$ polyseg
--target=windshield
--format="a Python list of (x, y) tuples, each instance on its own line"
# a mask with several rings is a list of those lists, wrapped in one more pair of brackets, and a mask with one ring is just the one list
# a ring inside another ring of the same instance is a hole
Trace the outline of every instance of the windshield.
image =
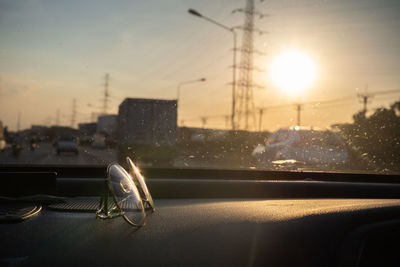
[(0, 164), (77, 165), (105, 165), (111, 162), (125, 162), (127, 155), (140, 166), (182, 168), (260, 169), (271, 170), (366, 172), (373, 173), (398, 173), (400, 169), (400, 2), (395, 0), (268, 0), (214, 0), (94, 1), (0, 0)]

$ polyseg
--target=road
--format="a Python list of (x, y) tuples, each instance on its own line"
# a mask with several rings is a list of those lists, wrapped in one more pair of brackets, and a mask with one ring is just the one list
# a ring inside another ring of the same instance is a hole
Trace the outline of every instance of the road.
[(97, 149), (85, 146), (83, 147), (79, 147), (79, 154), (77, 155), (70, 153), (61, 153), (60, 155), (56, 155), (55, 150), (50, 143), (41, 143), (35, 151), (30, 151), (26, 145), (19, 156), (20, 157), (14, 157), (10, 148), (6, 149), (6, 151), (0, 152), (0, 165), (15, 164), (23, 164), (46, 165), (106, 165), (111, 162), (116, 162), (116, 154), (114, 149)]

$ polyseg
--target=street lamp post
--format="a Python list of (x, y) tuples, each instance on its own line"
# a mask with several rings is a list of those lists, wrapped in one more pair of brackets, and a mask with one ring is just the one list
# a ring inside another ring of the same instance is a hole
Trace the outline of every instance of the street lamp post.
[(201, 79), (197, 79), (188, 81), (180, 82), (177, 87), (177, 102), (179, 102), (180, 96), (180, 89), (182, 85), (184, 85), (192, 83), (201, 82), (205, 82), (206, 80), (206, 78), (199, 78)]
[[(205, 82), (206, 80), (206, 78), (202, 78), (198, 79), (187, 81), (180, 82), (177, 87), (177, 110), (178, 112), (178, 108), (180, 99), (180, 90), (183, 85), (194, 83), (201, 82)], [(177, 120), (178, 122), (178, 117)]]
[(235, 128), (235, 106), (236, 100), (235, 96), (236, 86), (236, 58), (237, 42), (237, 38), (236, 31), (231, 27), (226, 26), (210, 18), (206, 17), (197, 11), (193, 9), (189, 9), (188, 12), (192, 15), (202, 18), (205, 20), (210, 22), (232, 33), (233, 37), (233, 65), (232, 70), (233, 68), (232, 77), (232, 111), (231, 118), (232, 130), (236, 129)]

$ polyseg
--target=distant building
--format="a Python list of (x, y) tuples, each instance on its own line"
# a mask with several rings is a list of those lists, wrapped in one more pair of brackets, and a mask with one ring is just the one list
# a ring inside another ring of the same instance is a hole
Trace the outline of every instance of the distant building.
[(78, 128), (81, 134), (85, 136), (93, 136), (96, 132), (97, 127), (97, 123), (80, 123), (79, 125), (78, 123)]
[(44, 136), (49, 128), (50, 127), (39, 125), (32, 125), (31, 128), (32, 135), (33, 134)]
[(96, 132), (102, 134), (106, 136), (112, 136), (112, 137), (116, 136), (117, 128), (117, 119), (118, 115), (102, 115), (98, 117), (97, 126)]
[(119, 105), (118, 122), (118, 143), (124, 145), (134, 144), (153, 145), (172, 145), (176, 143), (177, 135), (177, 100), (171, 100), (146, 99), (132, 98), (127, 98)]
[(75, 136), (75, 137), (79, 136), (79, 131), (76, 129), (70, 127), (62, 126), (53, 126), (49, 128), (48, 128), (46, 132), (46, 137), (49, 141), (53, 141), (57, 139), (56, 138), (63, 136)]

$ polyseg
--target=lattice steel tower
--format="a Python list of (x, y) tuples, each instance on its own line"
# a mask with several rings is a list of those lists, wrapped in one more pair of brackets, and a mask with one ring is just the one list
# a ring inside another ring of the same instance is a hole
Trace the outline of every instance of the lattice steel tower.
[(235, 128), (248, 130), (251, 128), (255, 130), (256, 128), (256, 118), (253, 94), (253, 90), (256, 86), (253, 82), (253, 70), (255, 69), (253, 63), (253, 55), (255, 52), (263, 54), (254, 50), (253, 39), (254, 32), (257, 31), (260, 35), (267, 32), (254, 28), (254, 16), (257, 15), (261, 18), (268, 16), (257, 11), (255, 8), (254, 0), (247, 0), (246, 3), (245, 9), (238, 9), (233, 12), (243, 12), (245, 16), (244, 25), (241, 27), (237, 27), (243, 30), (241, 51), (239, 68), (239, 78), (237, 84), (237, 92), (235, 97), (237, 105), (236, 112), (237, 116), (236, 117)]
[(245, 15), (245, 19), (243, 27), (242, 43), (239, 68), (239, 79), (237, 84), (238, 88), (236, 97), (237, 99), (237, 114), (236, 129), (242, 129), (249, 130), (250, 117), (251, 117), (253, 126), (256, 123), (255, 118), (253, 92), (253, 43), (254, 21), (254, 0), (247, 0), (245, 9), (241, 10)]
[(104, 90), (103, 107), (102, 114), (105, 115), (107, 114), (109, 98), (110, 97), (109, 90), (109, 75), (107, 72), (105, 75), (104, 86)]
[(77, 112), (77, 105), (76, 100), (77, 99), (73, 98), (72, 105), (71, 121), (71, 128), (74, 128), (76, 120)]

